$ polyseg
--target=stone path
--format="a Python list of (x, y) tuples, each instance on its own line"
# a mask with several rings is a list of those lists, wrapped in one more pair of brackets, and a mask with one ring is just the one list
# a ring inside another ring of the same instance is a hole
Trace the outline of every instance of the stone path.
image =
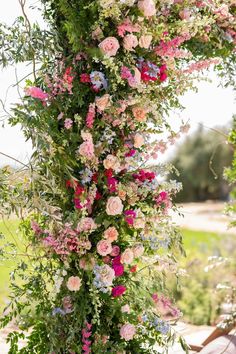
[(210, 201), (203, 203), (187, 203), (182, 205), (179, 205), (180, 211), (184, 216), (181, 216), (176, 213), (172, 214), (173, 219), (176, 224), (184, 228), (187, 228), (192, 230), (207, 231), (212, 232), (223, 233), (236, 234), (236, 228), (227, 228), (231, 220), (228, 216), (224, 215), (224, 209), (226, 204), (222, 202), (214, 202)]

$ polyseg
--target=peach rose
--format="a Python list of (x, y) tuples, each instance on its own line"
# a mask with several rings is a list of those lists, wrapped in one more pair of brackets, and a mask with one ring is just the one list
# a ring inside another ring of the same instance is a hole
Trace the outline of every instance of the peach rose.
[(138, 43), (138, 40), (136, 36), (132, 34), (129, 34), (124, 37), (123, 45), (124, 47), (127, 51), (133, 51), (134, 48), (137, 47)]
[(150, 17), (156, 15), (156, 11), (155, 4), (153, 0), (140, 0), (138, 3), (138, 7), (142, 13), (143, 13), (145, 17)]
[(126, 198), (126, 193), (127, 195), (126, 191), (122, 190), (119, 190), (118, 192), (118, 196), (124, 201)]
[(136, 229), (144, 229), (146, 224), (144, 218), (139, 218), (139, 217), (135, 219), (134, 222), (133, 227)]
[(114, 37), (108, 37), (102, 41), (99, 45), (99, 47), (103, 53), (110, 57), (113, 56), (115, 56), (117, 52), (120, 47), (118, 40)]
[(105, 94), (101, 97), (97, 97), (95, 101), (96, 105), (99, 110), (99, 111), (103, 111), (107, 108), (109, 104), (110, 96), (109, 94)]
[(121, 255), (121, 263), (127, 264), (131, 264), (133, 262), (134, 258), (134, 254), (132, 249), (131, 248), (127, 248)]
[(81, 286), (81, 279), (77, 276), (72, 276), (68, 279), (67, 284), (67, 288), (71, 291), (79, 291), (79, 290)]
[(139, 122), (145, 122), (146, 120), (146, 116), (147, 112), (146, 109), (143, 108), (139, 106), (136, 106), (132, 108), (132, 112), (135, 119)]
[(106, 213), (109, 215), (115, 216), (116, 215), (120, 215), (122, 213), (123, 209), (123, 205), (121, 199), (118, 197), (110, 197), (107, 202), (106, 209)]
[(144, 246), (140, 243), (136, 244), (135, 244), (132, 249), (133, 253), (135, 258), (138, 258), (142, 256), (144, 252)]
[(122, 338), (126, 341), (132, 340), (134, 337), (136, 333), (136, 329), (134, 325), (128, 323), (124, 325), (120, 328), (120, 334), (121, 338)]
[(136, 135), (135, 133), (134, 140), (134, 147), (136, 148), (140, 148), (144, 143), (144, 139), (142, 135), (138, 133)]
[(107, 169), (111, 169), (117, 171), (120, 169), (120, 164), (118, 158), (116, 156), (109, 154), (103, 162), (104, 167)]
[(117, 240), (118, 236), (118, 232), (115, 227), (111, 226), (113, 227), (109, 227), (106, 231), (105, 229), (104, 235), (104, 238), (108, 240), (109, 242), (113, 242)]
[(150, 47), (152, 39), (152, 35), (142, 35), (139, 40), (139, 46), (142, 48), (148, 49)]
[(111, 242), (110, 242), (107, 240), (100, 240), (97, 244), (97, 250), (98, 254), (102, 256), (106, 256), (112, 252), (112, 247)]

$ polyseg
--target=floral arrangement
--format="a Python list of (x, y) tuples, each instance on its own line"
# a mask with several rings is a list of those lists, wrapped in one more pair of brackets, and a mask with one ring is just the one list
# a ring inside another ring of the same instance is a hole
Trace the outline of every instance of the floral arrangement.
[[(25, 326), (32, 327), (24, 351), (17, 349), (17, 340), (23, 333), (10, 333), (11, 353), (97, 353), (150, 353), (168, 349), (177, 336), (172, 325), (181, 315), (168, 294), (167, 274), (182, 274), (175, 257), (182, 251), (181, 236), (172, 224), (169, 211), (174, 208), (172, 200), (179, 187), (175, 182), (164, 180), (169, 168), (159, 163), (159, 156), (183, 133), (188, 130), (188, 123), (183, 123), (179, 131), (173, 131), (166, 116), (171, 109), (180, 107), (177, 97), (193, 86), (193, 78), (202, 70), (219, 63), (234, 52), (236, 37), (234, 1), (130, 0), (42, 0), (45, 17), (52, 26), (55, 44), (52, 55), (43, 58), (43, 64), (34, 82), (28, 80), (23, 102), (15, 107), (12, 124), (21, 123), (27, 138), (31, 138), (35, 148), (32, 161), (31, 182), (27, 187), (29, 218), (22, 222), (21, 228), (29, 244), (27, 250), (33, 250), (29, 264), (23, 261), (16, 272), (21, 278), (20, 284), (13, 286), (15, 294), (10, 305), (11, 311), (3, 320), (4, 325), (16, 316), (24, 318)], [(167, 311), (170, 315), (169, 320), (162, 314)]]

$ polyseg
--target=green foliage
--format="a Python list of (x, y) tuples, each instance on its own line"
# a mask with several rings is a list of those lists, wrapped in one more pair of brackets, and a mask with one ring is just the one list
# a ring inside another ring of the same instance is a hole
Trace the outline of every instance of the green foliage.
[(174, 178), (183, 185), (183, 189), (177, 196), (176, 200), (181, 202), (202, 201), (209, 199), (226, 199), (229, 193), (229, 189), (224, 179), (224, 168), (230, 165), (232, 160), (232, 151), (226, 141), (226, 129), (216, 128), (216, 130), (210, 131), (205, 130), (204, 127), (199, 127), (198, 130), (188, 137), (185, 140), (182, 144), (178, 146), (174, 157), (170, 162), (174, 165), (179, 173), (173, 172), (170, 174), (170, 178)]

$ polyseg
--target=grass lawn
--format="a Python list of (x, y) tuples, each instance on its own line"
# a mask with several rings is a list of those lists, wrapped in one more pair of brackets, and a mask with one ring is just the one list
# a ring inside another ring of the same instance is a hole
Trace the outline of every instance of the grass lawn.
[[(14, 269), (16, 262), (16, 257), (12, 255), (12, 259), (2, 260), (0, 262), (0, 310), (2, 310), (5, 306), (7, 302), (7, 297), (9, 290), (9, 280), (11, 271)], [(5, 238), (0, 240), (0, 247), (8, 242), (15, 243), (15, 239), (18, 244), (19, 250), (20, 248), (20, 244), (19, 238), (17, 235), (17, 229), (19, 224), (19, 220), (8, 220), (4, 222), (2, 220), (0, 223), (0, 233), (2, 233), (3, 234)]]

